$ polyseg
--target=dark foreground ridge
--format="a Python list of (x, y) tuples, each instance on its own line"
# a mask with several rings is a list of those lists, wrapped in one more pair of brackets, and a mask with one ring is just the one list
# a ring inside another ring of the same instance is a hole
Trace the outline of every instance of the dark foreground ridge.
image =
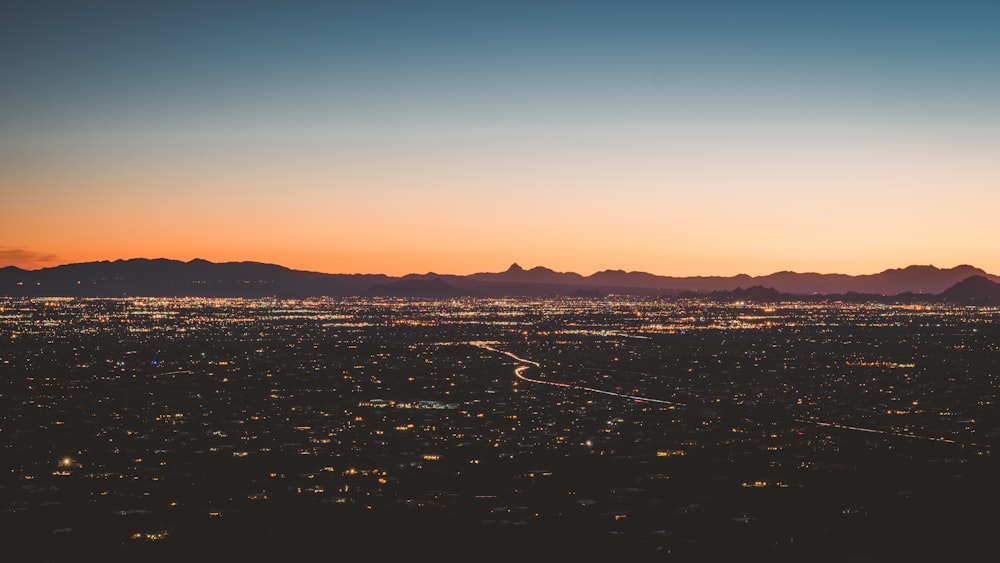
[(967, 264), (948, 269), (931, 266), (912, 266), (865, 275), (780, 272), (764, 276), (698, 277), (657, 276), (649, 273), (608, 270), (586, 276), (570, 272), (558, 272), (540, 266), (526, 270), (515, 263), (505, 272), (464, 275), (412, 274), (400, 278), (379, 274), (332, 274), (295, 270), (277, 265), (252, 262), (215, 263), (199, 259), (186, 262), (166, 259), (132, 259), (71, 264), (36, 270), (25, 270), (11, 266), (0, 269), (0, 295), (15, 297), (32, 296), (103, 297), (143, 296), (156, 297), (279, 297), (284, 298), (365, 296), (447, 298), (469, 297), (552, 296), (597, 297), (611, 294), (662, 297), (701, 297), (744, 299), (757, 301), (837, 299), (855, 301), (916, 302), (942, 300), (955, 303), (988, 304), (1000, 302), (999, 277)]

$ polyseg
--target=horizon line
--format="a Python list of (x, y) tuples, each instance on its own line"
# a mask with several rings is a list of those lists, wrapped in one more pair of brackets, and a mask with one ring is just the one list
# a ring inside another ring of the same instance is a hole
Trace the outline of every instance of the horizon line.
[(606, 272), (620, 272), (628, 274), (644, 274), (658, 277), (681, 278), (735, 278), (739, 277), (756, 278), (785, 273), (804, 275), (840, 275), (854, 277), (878, 274), (912, 268), (934, 268), (938, 270), (951, 270), (964, 267), (976, 269), (990, 276), (995, 276), (984, 269), (968, 263), (961, 263), (951, 267), (940, 267), (933, 264), (909, 264), (905, 266), (885, 268), (875, 272), (856, 274), (837, 272), (799, 271), (788, 269), (783, 269), (764, 274), (748, 274), (743, 272), (729, 275), (721, 274), (663, 274), (640, 270), (629, 270), (617, 268), (608, 268), (597, 270), (590, 274), (585, 274), (570, 270), (560, 271), (540, 265), (524, 269), (515, 261), (505, 269), (494, 271), (476, 271), (464, 274), (433, 272), (412, 272), (396, 275), (379, 272), (334, 272), (295, 268), (278, 263), (253, 260), (236, 260), (216, 261), (195, 257), (188, 260), (160, 256), (155, 258), (138, 257), (69, 262), (35, 268), (25, 268), (11, 263), (0, 267), (4, 269), (12, 267), (24, 271), (36, 272), (43, 270), (83, 264), (125, 262), (134, 261), (168, 261), (188, 264), (194, 262), (204, 262), (212, 264), (257, 264), (282, 267), (289, 270), (330, 275), (379, 275), (394, 278), (402, 278), (408, 276), (451, 276), (464, 277), (480, 274), (496, 274), (508, 272), (515, 266), (526, 272), (541, 269), (550, 271), (556, 274), (574, 274), (587, 277)]

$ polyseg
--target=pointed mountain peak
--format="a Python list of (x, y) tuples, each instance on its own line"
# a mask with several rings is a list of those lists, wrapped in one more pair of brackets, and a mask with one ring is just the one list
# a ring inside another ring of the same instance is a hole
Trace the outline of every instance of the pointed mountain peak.
[(524, 270), (519, 264), (515, 262), (508, 268), (507, 272), (510, 273), (515, 273), (524, 272)]

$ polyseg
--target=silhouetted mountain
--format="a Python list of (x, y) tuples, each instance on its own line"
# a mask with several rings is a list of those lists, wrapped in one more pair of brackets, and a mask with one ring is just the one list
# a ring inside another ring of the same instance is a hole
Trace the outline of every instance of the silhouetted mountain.
[(739, 287), (729, 293), (732, 299), (743, 300), (761, 302), (772, 302), (780, 300), (782, 295), (776, 289), (759, 285), (744, 289)]
[(480, 273), (472, 274), (467, 277), (475, 281), (494, 282), (510, 282), (556, 284), (564, 284), (577, 283), (585, 278), (579, 274), (570, 272), (566, 273), (556, 272), (548, 268), (539, 266), (528, 270), (524, 269), (515, 262), (505, 272), (497, 273)]
[(756, 303), (798, 302), (815, 303), (831, 303), (835, 302), (850, 303), (874, 303), (897, 304), (927, 303), (937, 300), (936, 296), (907, 292), (895, 295), (868, 294), (855, 292), (848, 292), (841, 294), (822, 294), (816, 293), (808, 295), (781, 293), (774, 289), (761, 286), (755, 286), (746, 289), (738, 288), (732, 291), (728, 290), (707, 292), (694, 292), (690, 291), (662, 296), (666, 299), (697, 299), (721, 302), (745, 301)]
[(249, 262), (215, 263), (198, 259), (187, 262), (164, 259), (132, 259), (72, 264), (32, 271), (0, 271), (0, 294), (14, 296), (116, 297), (127, 296), (278, 297), (339, 296), (358, 295), (371, 286), (392, 279), (382, 275), (352, 275), (330, 274), (293, 270), (277, 265)]
[[(690, 292), (702, 296), (709, 292), (738, 292), (748, 292), (745, 298), (754, 300), (772, 298), (761, 289), (768, 288), (783, 296), (837, 296), (847, 300), (872, 300), (876, 296), (891, 296), (895, 303), (909, 292), (909, 299), (937, 294), (970, 277), (977, 276), (996, 283), (999, 279), (969, 265), (942, 270), (933, 266), (912, 266), (859, 276), (836, 274), (782, 272), (756, 277), (741, 275), (729, 277), (673, 277), (618, 270), (607, 270), (587, 276), (537, 267), (526, 270), (515, 263), (504, 272), (467, 275), (410, 274), (401, 278), (375, 274), (329, 274), (288, 269), (277, 265), (252, 262), (215, 263), (198, 259), (187, 262), (163, 259), (133, 259), (72, 264), (37, 270), (24, 270), (11, 266), (0, 269), (0, 296), (81, 296), (108, 297), (133, 296), (282, 297), (388, 295), (435, 296), (450, 297), (466, 295), (493, 296), (548, 296), (571, 295), (580, 290), (608, 295), (619, 294), (652, 296), (675, 295)], [(413, 283), (398, 285), (402, 280)]]
[(455, 287), (438, 278), (432, 279), (406, 279), (386, 284), (378, 284), (365, 291), (365, 296), (390, 297), (415, 297), (444, 298), (463, 297), (472, 295), (472, 293)]
[(586, 282), (598, 285), (621, 287), (640, 287), (655, 288), (663, 292), (681, 292), (687, 290), (702, 291), (730, 290), (752, 283), (753, 278), (745, 274), (740, 274), (732, 277), (710, 276), (679, 277), (667, 276), (661, 276), (639, 271), (627, 272), (620, 270), (604, 270), (585, 278)]
[(855, 276), (840, 274), (831, 274), (780, 272), (755, 278), (757, 282), (785, 293), (808, 295), (812, 293), (831, 294), (853, 292), (868, 294), (894, 295), (906, 292), (922, 294), (937, 294), (958, 282), (972, 275), (987, 275), (984, 271), (967, 265), (963, 265), (948, 269), (940, 269), (933, 266), (910, 266), (900, 269), (890, 269), (879, 273)]
[[(541, 267), (525, 270), (515, 263), (505, 272), (472, 274), (468, 279), (493, 283), (523, 283), (582, 286), (594, 287), (606, 293), (650, 294), (636, 289), (655, 290), (655, 294), (680, 293), (686, 291), (732, 291), (737, 288), (757, 285), (772, 288), (781, 293), (800, 295), (821, 294), (846, 294), (850, 292), (865, 294), (895, 295), (907, 292), (922, 294), (936, 294), (972, 275), (988, 275), (983, 270), (966, 265), (943, 270), (932, 266), (911, 266), (900, 269), (889, 269), (877, 274), (853, 276), (844, 274), (799, 273), (786, 271), (755, 277), (744, 274), (729, 277), (713, 276), (673, 277), (634, 271), (608, 270), (585, 276), (570, 272), (564, 273)], [(997, 282), (1000, 278), (990, 276)]]
[(939, 297), (944, 301), (960, 304), (971, 305), (993, 305), (1000, 304), (1000, 283), (996, 283), (981, 275), (974, 275), (945, 290)]

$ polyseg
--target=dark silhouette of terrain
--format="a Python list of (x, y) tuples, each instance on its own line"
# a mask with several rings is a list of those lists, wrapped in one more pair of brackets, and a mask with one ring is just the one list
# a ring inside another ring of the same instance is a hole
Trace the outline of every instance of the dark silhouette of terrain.
[(990, 280), (984, 276), (977, 275), (968, 278), (947, 289), (940, 296), (943, 300), (956, 303), (971, 305), (993, 305), (1000, 304), (1000, 284)]
[(520, 296), (557, 296), (598, 297), (611, 294), (650, 296), (704, 297), (754, 301), (837, 299), (848, 301), (871, 301), (914, 302), (940, 299), (954, 303), (989, 304), (998, 302), (994, 290), (1000, 278), (968, 265), (945, 269), (932, 266), (912, 266), (866, 275), (779, 272), (765, 276), (697, 277), (657, 276), (649, 273), (608, 270), (587, 276), (540, 267), (525, 269), (515, 263), (505, 271), (464, 276), (429, 273), (394, 277), (378, 274), (332, 274), (295, 270), (277, 265), (252, 262), (215, 263), (199, 259), (186, 262), (166, 259), (134, 259), (71, 264), (36, 270), (25, 270), (11, 266), (0, 269), (0, 295), (19, 296), (119, 297), (126, 296), (260, 297), (365, 296), (409, 297)]
[(432, 278), (430, 279), (405, 279), (385, 284), (378, 284), (365, 291), (364, 296), (389, 297), (414, 297), (449, 298), (473, 296), (471, 292), (454, 287), (440, 278)]
[(72, 264), (31, 271), (10, 267), (0, 270), (0, 294), (14, 296), (118, 297), (124, 296), (279, 297), (336, 296), (359, 295), (372, 286), (393, 281), (389, 276), (362, 274), (327, 274), (295, 270), (276, 265), (253, 262), (215, 263), (199, 259), (186, 262), (164, 259), (131, 259)]

